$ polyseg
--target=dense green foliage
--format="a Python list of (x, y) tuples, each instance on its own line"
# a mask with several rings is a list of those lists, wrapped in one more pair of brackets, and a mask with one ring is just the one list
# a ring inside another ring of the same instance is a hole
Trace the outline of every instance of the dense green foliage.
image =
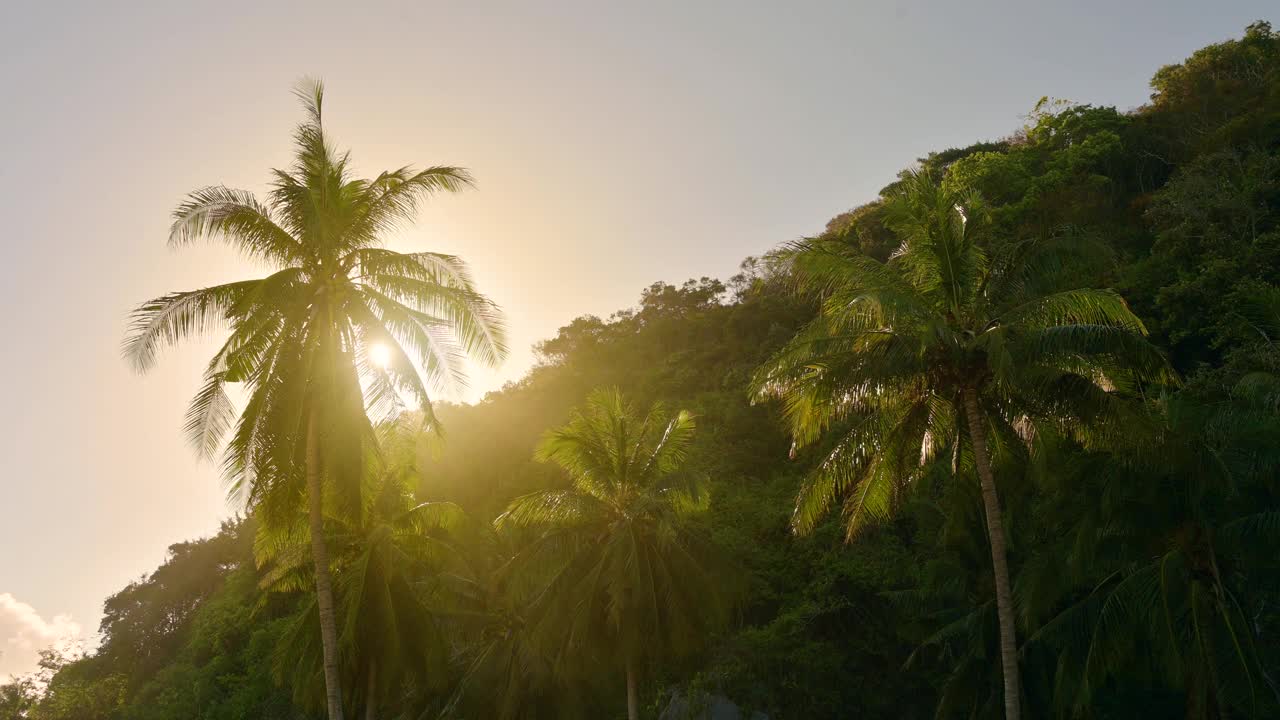
[[(362, 511), (325, 524), (337, 562), (347, 687), (377, 696), (378, 718), (623, 717), (626, 662), (602, 638), (570, 663), (539, 623), (571, 628), (581, 615), (539, 612), (540, 564), (524, 562), (549, 538), (533, 523), (494, 523), (517, 498), (582, 489), (575, 476), (534, 458), (541, 437), (568, 422), (596, 388), (615, 387), (639, 408), (659, 401), (696, 419), (679, 467), (702, 481), (708, 503), (691, 503), (671, 529), (709, 539), (724, 569), (709, 580), (733, 603), (728, 623), (703, 627), (679, 653), (636, 653), (642, 716), (658, 717), (674, 689), (695, 700), (717, 694), (776, 718), (1001, 718), (1000, 630), (981, 485), (970, 461), (909, 463), (913, 482), (886, 495), (883, 511), (859, 518), (857, 537), (845, 543), (850, 516), (808, 513), (796, 497), (839, 442), (850, 418), (834, 417), (794, 450), (784, 405), (752, 399), (752, 380), (823, 308), (782, 264), (749, 259), (728, 283), (709, 279), (645, 288), (637, 307), (602, 318), (581, 317), (538, 346), (542, 361), (523, 378), (473, 405), (436, 408), (446, 435), (385, 442), (381, 473), (367, 473)], [(1179, 377), (1099, 382), (1109, 401), (1095, 424), (1055, 422), (1011, 429), (1009, 451), (991, 454), (1004, 522), (1025, 713), (1032, 717), (1280, 717), (1280, 346), (1280, 35), (1258, 22), (1241, 39), (1213, 46), (1155, 74), (1151, 103), (1135, 111), (1042, 102), (1025, 128), (1006, 140), (930, 154), (871, 203), (836, 218), (810, 244), (886, 262), (908, 235), (890, 199), (925, 176), (946, 196), (980, 196), (988, 224), (976, 246), (990, 258), (1020, 244), (1055, 243), (1086, 250), (1086, 263), (1058, 256), (1045, 268), (1057, 288), (1115, 288), (1109, 318), (1122, 318), (1126, 302)], [(0, 718), (319, 718), (317, 632), (297, 633), (315, 599), (277, 554), (254, 549), (257, 519), (228, 523), (215, 538), (174, 546), (165, 565), (107, 601), (100, 648), (78, 659), (47, 658), (46, 684), (16, 681), (0, 691)], [(1043, 407), (1044, 387), (1032, 384), (1024, 405), (1059, 421), (1077, 394)], [(398, 646), (363, 642), (394, 635)], [(430, 518), (407, 518), (423, 502)], [(791, 529), (798, 510), (806, 534)]]

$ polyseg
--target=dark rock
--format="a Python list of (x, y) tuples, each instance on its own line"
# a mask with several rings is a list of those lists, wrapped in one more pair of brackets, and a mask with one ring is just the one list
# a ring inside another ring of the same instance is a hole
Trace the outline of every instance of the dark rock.
[(699, 696), (692, 700), (684, 693), (677, 691), (672, 694), (671, 700), (660, 716), (659, 720), (769, 720), (769, 716), (761, 712), (752, 712), (748, 717), (741, 708), (729, 699), (719, 695), (707, 695)]

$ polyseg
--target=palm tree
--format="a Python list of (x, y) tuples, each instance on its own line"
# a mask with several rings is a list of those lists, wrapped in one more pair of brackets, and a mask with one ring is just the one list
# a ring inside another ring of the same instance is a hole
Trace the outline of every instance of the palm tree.
[(454, 585), (448, 597), (453, 603), (452, 614), (465, 638), (461, 658), (464, 670), (443, 716), (451, 717), (456, 714), (492, 717), (499, 720), (591, 717), (578, 706), (589, 704), (581, 687), (568, 687), (563, 676), (555, 673), (544, 647), (537, 641), (524, 615), (531, 597), (543, 590), (516, 571), (514, 536), (497, 534), (491, 529), (479, 539), (468, 558), (471, 572), (451, 574)]
[[(449, 535), (467, 520), (459, 506), (445, 502), (416, 503), (413, 496), (419, 480), (410, 455), (386, 453), (394, 458), (370, 470), (369, 502), (363, 513), (355, 517), (340, 515), (326, 518), (326, 541), (339, 594), (338, 610), (342, 621), (340, 638), (349, 678), (358, 683), (356, 694), (364, 708), (366, 720), (374, 720), (388, 688), (404, 687), (409, 678), (438, 687), (444, 678), (435, 672), (445, 666), (448, 648), (436, 616), (433, 598), (439, 591), (440, 575), (456, 563), (457, 553)], [(260, 585), (273, 592), (300, 592), (313, 583), (313, 566), (308, 561), (305, 517), (288, 529), (260, 528), (254, 547), (259, 566), (269, 568)], [(312, 679), (323, 661), (310, 639), (318, 617), (314, 598), (297, 615), (277, 654), (277, 670), (282, 676), (291, 675), (296, 694), (314, 698)], [(405, 429), (391, 431), (403, 436)]]
[(708, 498), (694, 477), (681, 471), (696, 426), (690, 413), (682, 411), (669, 419), (660, 404), (641, 417), (617, 390), (597, 390), (589, 396), (585, 409), (574, 413), (567, 425), (547, 433), (537, 449), (536, 458), (560, 465), (571, 476), (571, 487), (532, 493), (516, 499), (496, 522), (498, 529), (531, 528), (542, 533), (516, 560), (524, 566), (544, 571), (548, 579), (526, 613), (534, 631), (551, 648), (560, 668), (569, 656), (588, 663), (601, 659), (586, 655), (591, 650), (609, 647), (626, 678), (628, 718), (637, 720), (639, 712), (638, 684), (641, 662), (692, 650), (699, 637), (723, 618), (726, 597), (713, 578), (714, 552), (708, 540), (688, 523), (691, 515), (705, 506)]
[(1269, 675), (1259, 651), (1265, 636), (1256, 620), (1275, 575), (1274, 547), (1280, 539), (1280, 512), (1275, 511), (1272, 489), (1280, 459), (1280, 420), (1268, 398), (1197, 397), (1190, 389), (1150, 404), (1156, 431), (1094, 459), (1086, 483), (1096, 485), (1074, 531), (1063, 538), (1080, 563), (1092, 568), (1098, 579), (1027, 640), (1050, 648), (1057, 664), (1060, 693), (1081, 709), (1093, 707), (1108, 681), (1139, 668), (1148, 668), (1156, 686), (1166, 684), (1183, 692), (1186, 718), (1273, 717), (1280, 707), (1280, 689)]
[(1071, 287), (1076, 278), (1069, 267), (1089, 246), (1075, 237), (1008, 243), (989, 256), (981, 233), (986, 228), (979, 199), (946, 192), (926, 172), (909, 173), (886, 203), (886, 222), (902, 242), (888, 262), (879, 262), (837, 237), (800, 241), (776, 253), (774, 260), (790, 273), (798, 293), (819, 297), (818, 315), (757, 372), (753, 388), (758, 397), (781, 397), (797, 449), (836, 431), (834, 443), (800, 490), (792, 520), (796, 532), (810, 532), (838, 499), (842, 500), (850, 539), (869, 521), (890, 516), (908, 486), (944, 448), (952, 448), (951, 464), (956, 471), (972, 463), (980, 480), (995, 580), (1006, 718), (1019, 718), (1017, 647), (1003, 524), (992, 463), (994, 452), (1017, 452), (1034, 434), (1037, 423), (1066, 424), (1114, 418), (1120, 407), (1112, 398), (1142, 381), (1167, 378), (1165, 360), (1144, 340), (1145, 327), (1114, 291)]
[[(358, 509), (362, 470), (374, 440), (368, 415), (398, 411), (405, 395), (431, 419), (428, 384), (463, 381), (460, 362), (465, 355), (495, 365), (505, 353), (502, 322), (496, 306), (476, 291), (464, 264), (455, 257), (436, 253), (399, 254), (380, 247), (383, 233), (414, 218), (419, 201), (435, 192), (460, 190), (472, 183), (466, 171), (455, 167), (399, 168), (368, 179), (353, 178), (348, 154), (336, 151), (322, 128), (322, 85), (307, 81), (296, 91), (308, 115), (295, 132), (296, 157), (290, 170), (275, 170), (266, 203), (245, 191), (215, 185), (195, 191), (175, 211), (168, 244), (179, 248), (202, 238), (217, 238), (275, 270), (265, 277), (165, 295), (140, 305), (134, 312), (123, 353), (139, 373), (148, 370), (164, 345), (225, 327), (230, 335), (206, 367), (204, 382), (188, 410), (186, 430), (199, 455), (212, 458), (229, 432), (222, 463), (232, 493), (263, 511), (266, 520), (288, 516), (306, 498), (322, 641), (329, 718), (342, 718), (333, 593), (323, 523), (326, 505)], [(248, 397), (238, 419), (226, 385), (242, 383)]]

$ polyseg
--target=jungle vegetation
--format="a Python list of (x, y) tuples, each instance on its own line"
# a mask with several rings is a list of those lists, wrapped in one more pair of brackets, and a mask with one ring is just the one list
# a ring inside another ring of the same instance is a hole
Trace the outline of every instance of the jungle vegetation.
[[(197, 453), (220, 460), (243, 511), (213, 537), (174, 544), (165, 563), (105, 601), (100, 644), (76, 655), (46, 653), (39, 672), (0, 687), (0, 719), (53, 720), (547, 718), (693, 718), (719, 699), (771, 718), (1280, 718), (1280, 181), (1280, 34), (1261, 22), (1154, 74), (1150, 102), (1132, 111), (1045, 99), (1008, 138), (930, 153), (892, 180), (875, 200), (829, 220), (822, 232), (744, 261), (738, 276), (644, 287), (636, 307), (577, 319), (537, 346), (540, 362), (523, 378), (471, 405), (432, 404), (434, 387), (460, 378), (463, 357), (496, 364), (506, 352), (501, 314), (451, 255), (390, 253), (378, 244), (387, 229), (412, 220), (429, 194), (467, 189), (466, 171), (444, 166), (357, 178), (323, 132), (321, 86), (305, 85), (294, 167), (277, 172), (265, 201), (217, 185), (192, 193), (176, 212), (170, 243), (222, 239), (274, 268), (267, 277), (160, 297), (138, 307), (124, 353), (145, 371), (165, 345), (212, 331), (225, 343), (210, 361), (186, 426)], [(244, 407), (232, 404), (226, 385), (244, 385)]]

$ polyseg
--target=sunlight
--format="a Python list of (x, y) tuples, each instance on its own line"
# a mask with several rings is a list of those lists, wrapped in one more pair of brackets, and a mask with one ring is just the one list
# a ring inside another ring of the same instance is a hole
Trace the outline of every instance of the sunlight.
[(392, 356), (391, 349), (386, 345), (382, 343), (375, 343), (370, 345), (368, 352), (368, 356), (370, 361), (380, 367), (386, 369), (390, 367), (392, 360)]

